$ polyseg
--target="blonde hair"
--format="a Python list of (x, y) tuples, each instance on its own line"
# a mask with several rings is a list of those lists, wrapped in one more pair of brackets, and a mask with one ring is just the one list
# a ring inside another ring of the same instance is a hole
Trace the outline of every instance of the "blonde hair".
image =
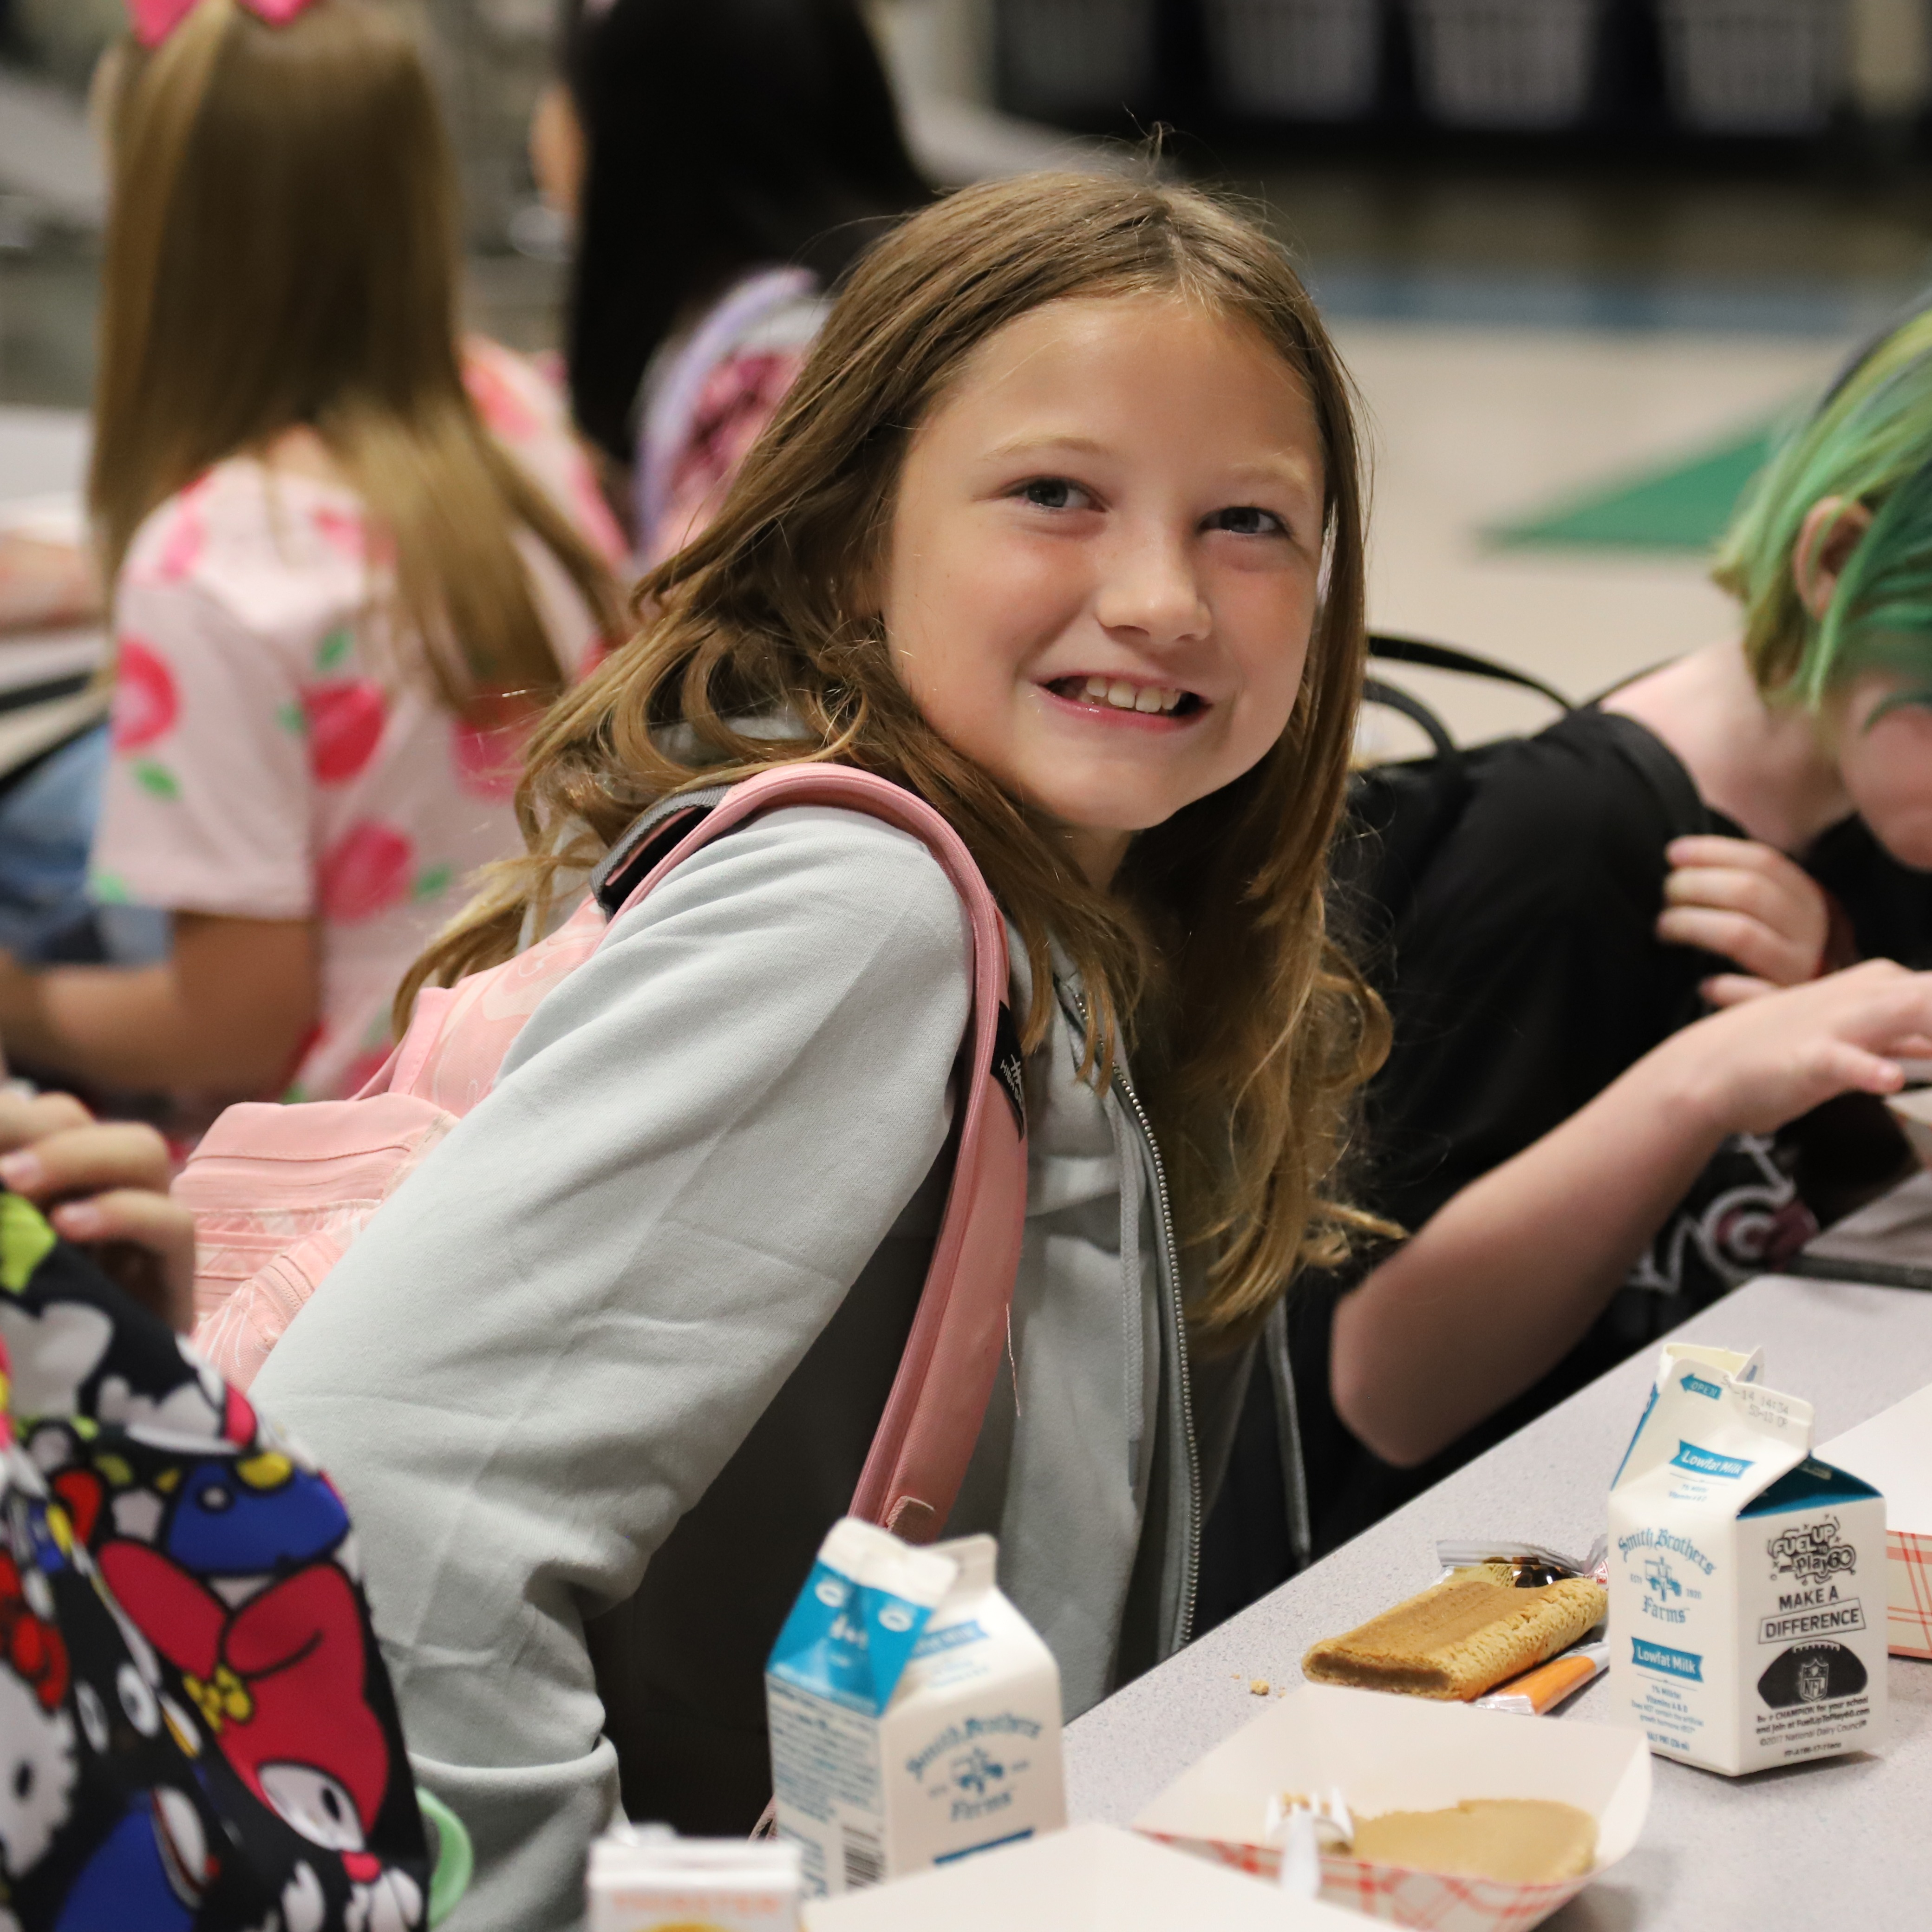
[[(1282, 252), (1251, 223), (1203, 194), (1142, 182), (1045, 174), (968, 190), (909, 220), (860, 263), (781, 412), (751, 453), (710, 529), (645, 581), (642, 632), (554, 711), (536, 738), (518, 800), (530, 855), (497, 867), (494, 883), (425, 956), (402, 994), (508, 956), (520, 932), (652, 802), (693, 784), (734, 782), (791, 760), (836, 759), (885, 774), (927, 798), (958, 830), (1023, 940), (1033, 972), (1027, 1046), (1043, 1037), (1052, 1007), (1051, 940), (1078, 969), (1088, 998), (1090, 1077), (1103, 1079), (1120, 1035), (1129, 1039), (1174, 1179), (1184, 1237), (1206, 1251), (1208, 1286), (1194, 1316), (1203, 1331), (1245, 1334), (1304, 1262), (1333, 1262), (1366, 1220), (1332, 1197), (1352, 1094), (1383, 1056), (1388, 1022), (1378, 1002), (1324, 930), (1327, 852), (1343, 797), (1364, 652), (1362, 496), (1348, 380), (1308, 298)], [(1195, 303), (1256, 329), (1307, 386), (1326, 456), (1324, 583), (1298, 700), (1284, 735), (1250, 772), (1135, 839), (1110, 893), (1088, 884), (1040, 813), (1004, 790), (926, 723), (896, 676), (880, 623), (856, 608), (880, 556), (907, 442), (975, 349), (1008, 322), (1057, 300), (1154, 293)], [(797, 717), (802, 739), (747, 736), (727, 722), (780, 706)]]
[(320, 0), (290, 23), (274, 27), (228, 0), (204, 0), (152, 54), (124, 44), (112, 107), (113, 190), (103, 273), (103, 316), (89, 497), (111, 583), (142, 519), (218, 460), (261, 451), (291, 427), (312, 427), (364, 502), (394, 560), (394, 599), (403, 628), (424, 639), (434, 684), (453, 706), (481, 688), (551, 696), (563, 682), (513, 538), (520, 525), (545, 545), (611, 635), (621, 622), (621, 600), (604, 566), (560, 509), (485, 431), (464, 387), (456, 340), (457, 194), (434, 101), (416, 49), (404, 28), (367, 0)]

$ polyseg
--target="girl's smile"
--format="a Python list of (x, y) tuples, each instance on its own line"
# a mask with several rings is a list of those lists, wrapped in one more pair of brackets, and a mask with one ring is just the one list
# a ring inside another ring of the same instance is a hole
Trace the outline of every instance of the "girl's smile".
[(901, 476), (884, 577), (883, 618), (898, 673), (928, 722), (953, 747), (1066, 828), (1078, 864), (1094, 884), (1110, 879), (1132, 836), (1234, 780), (1258, 762), (1286, 729), (1300, 687), (1317, 600), (1326, 504), (1321, 436), (1306, 390), (1283, 357), (1250, 326), (1173, 296), (1070, 299), (1030, 311), (987, 339), (914, 436)]
[(1133, 675), (1104, 672), (1062, 676), (1040, 686), (1050, 698), (1078, 715), (1106, 725), (1172, 730), (1181, 728), (1204, 715), (1204, 702), (1196, 694), (1170, 685), (1151, 683)]

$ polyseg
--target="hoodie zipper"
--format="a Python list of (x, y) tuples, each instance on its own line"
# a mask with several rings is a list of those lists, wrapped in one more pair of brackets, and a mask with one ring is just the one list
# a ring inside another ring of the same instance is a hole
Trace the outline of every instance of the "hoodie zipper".
[[(1177, 1653), (1191, 1642), (1198, 1592), (1202, 1538), (1201, 1474), (1191, 1387), (1190, 1355), (1170, 1193), (1164, 1164), (1149, 1117), (1123, 1064), (1117, 1056), (1112, 1074), (1112, 1086), (1126, 1102), (1138, 1127), (1148, 1154), (1155, 1180), (1160, 1234), (1170, 1289), (1168, 1310), (1180, 1411), (1187, 1486), (1187, 1532), (1181, 1601), (1173, 1651)], [(1088, 1023), (1084, 998), (1076, 991), (1071, 994), (1084, 1032)]]

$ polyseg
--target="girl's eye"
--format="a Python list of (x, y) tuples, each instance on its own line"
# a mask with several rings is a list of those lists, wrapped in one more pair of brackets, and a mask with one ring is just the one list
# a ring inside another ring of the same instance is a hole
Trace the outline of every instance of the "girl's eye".
[(1210, 519), (1210, 527), (1244, 536), (1286, 535), (1286, 522), (1275, 513), (1253, 506), (1232, 506), (1215, 513)]
[(1032, 479), (1022, 485), (1018, 494), (1028, 502), (1047, 510), (1064, 510), (1086, 507), (1090, 502), (1086, 492), (1066, 478), (1051, 477)]

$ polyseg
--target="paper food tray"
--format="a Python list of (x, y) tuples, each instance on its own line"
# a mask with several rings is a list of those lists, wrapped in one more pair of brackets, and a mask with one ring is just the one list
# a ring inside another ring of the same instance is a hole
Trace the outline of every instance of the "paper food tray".
[(1088, 1823), (837, 1899), (815, 1901), (804, 1910), (806, 1932), (1346, 1932), (1354, 1920), (1329, 1906), (1287, 1898), (1276, 1889), (1181, 1856), (1113, 1827)]
[(1394, 1924), (1444, 1932), (1521, 1932), (1554, 1912), (1626, 1854), (1638, 1839), (1650, 1798), (1652, 1762), (1645, 1737), (1636, 1728), (1550, 1721), (1528, 1723), (1510, 1714), (1337, 1687), (1306, 1684), (1255, 1719), (1179, 1778), (1135, 1820), (1135, 1828), (1165, 1843), (1267, 1876), (1278, 1871), (1279, 1850), (1262, 1842), (1269, 1795), (1339, 1787), (1358, 1814), (1447, 1808), (1468, 1798), (1543, 1798), (1573, 1804), (1597, 1819), (1598, 1863), (1586, 1876), (1540, 1885), (1456, 1877), (1366, 1863), (1341, 1854), (1323, 1854), (1324, 1900)]
[(1816, 1450), (1820, 1460), (1866, 1480), (1880, 1490), (1886, 1502), (1888, 1565), (1888, 1648), (1894, 1654), (1932, 1660), (1932, 1388), (1927, 1388)]

